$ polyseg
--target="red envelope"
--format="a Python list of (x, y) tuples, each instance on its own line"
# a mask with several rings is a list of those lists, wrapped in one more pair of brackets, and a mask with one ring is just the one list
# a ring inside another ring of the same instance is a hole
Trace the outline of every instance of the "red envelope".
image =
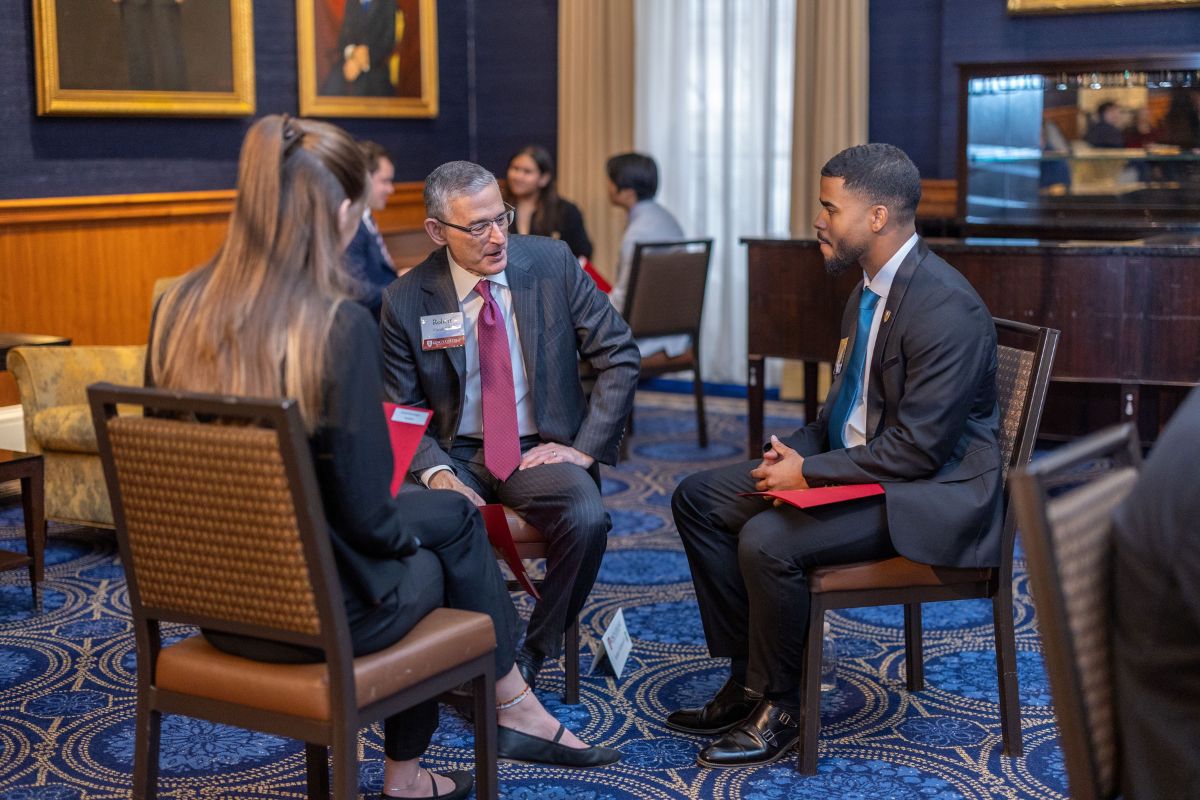
[(383, 404), (393, 456), (394, 465), (390, 490), (392, 497), (396, 496), (407, 473), (415, 452), (432, 416), (432, 410), (398, 405), (385, 401)]
[(503, 506), (499, 504), (486, 504), (478, 508), (484, 520), (490, 542), (494, 549), (498, 550), (518, 581), (527, 593), (539, 601), (540, 595), (531, 580), (517, 551)]
[(761, 496), (779, 500), (798, 508), (804, 509), (884, 494), (884, 487), (878, 483), (822, 487), (800, 490), (786, 490), (763, 492), (742, 493), (742, 496)]

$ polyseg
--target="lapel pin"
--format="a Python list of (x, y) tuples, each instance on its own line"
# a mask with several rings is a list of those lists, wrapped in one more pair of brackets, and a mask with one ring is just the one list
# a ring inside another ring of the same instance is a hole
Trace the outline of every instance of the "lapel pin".
[(882, 322), (887, 323), (891, 316), (891, 311), (885, 309)]

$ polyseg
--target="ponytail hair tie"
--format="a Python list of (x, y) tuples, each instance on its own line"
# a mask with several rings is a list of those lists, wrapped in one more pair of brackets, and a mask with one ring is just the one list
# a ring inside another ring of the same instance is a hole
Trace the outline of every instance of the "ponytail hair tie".
[(303, 132), (295, 125), (294, 120), (290, 115), (284, 114), (282, 119), (281, 128), (281, 160), (286, 160), (301, 141), (303, 137)]

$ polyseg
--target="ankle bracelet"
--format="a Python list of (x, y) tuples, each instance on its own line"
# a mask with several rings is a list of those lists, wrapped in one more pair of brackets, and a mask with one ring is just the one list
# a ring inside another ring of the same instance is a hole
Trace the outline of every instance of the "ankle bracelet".
[(520, 693), (511, 699), (497, 704), (496, 707), (497, 710), (504, 710), (512, 707), (523, 701), (531, 692), (531, 689), (527, 684)]

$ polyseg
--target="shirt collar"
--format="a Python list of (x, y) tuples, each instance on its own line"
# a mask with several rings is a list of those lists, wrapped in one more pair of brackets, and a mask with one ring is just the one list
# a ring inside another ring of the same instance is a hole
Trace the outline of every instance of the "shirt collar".
[[(481, 278), (462, 267), (456, 263), (447, 246), (446, 253), (457, 296), (460, 303), (464, 302), (477, 285)], [(486, 279), (509, 288), (505, 270), (495, 275), (489, 276)]]
[(890, 291), (891, 286), (900, 265), (915, 245), (918, 239), (918, 235), (914, 233), (883, 266), (873, 279), (869, 278), (864, 271), (864, 288), (868, 288), (882, 299), (886, 300)]
[(654, 203), (653, 198), (647, 198), (649, 199), (639, 200), (634, 206), (630, 208), (629, 215), (629, 221), (631, 221)]

